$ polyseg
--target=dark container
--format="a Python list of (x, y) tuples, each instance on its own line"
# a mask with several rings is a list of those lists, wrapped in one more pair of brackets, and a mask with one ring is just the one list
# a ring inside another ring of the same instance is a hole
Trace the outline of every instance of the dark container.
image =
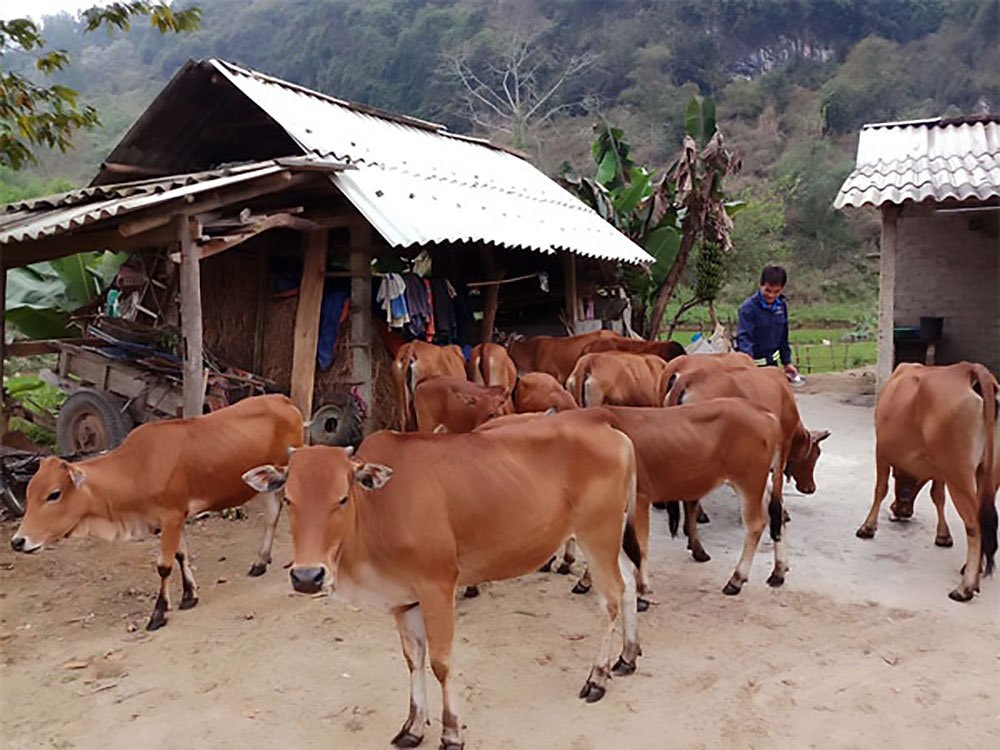
[(944, 319), (943, 317), (920, 317), (920, 336), (923, 341), (928, 342), (937, 341), (942, 339)]

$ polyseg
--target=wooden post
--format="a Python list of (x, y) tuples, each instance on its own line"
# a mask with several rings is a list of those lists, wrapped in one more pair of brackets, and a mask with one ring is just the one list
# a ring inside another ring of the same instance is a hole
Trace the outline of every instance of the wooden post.
[(571, 328), (570, 335), (574, 335), (576, 331), (576, 323), (579, 319), (578, 312), (579, 305), (575, 255), (564, 251), (563, 258), (565, 305), (566, 320)]
[(9, 418), (8, 407), (3, 386), (6, 354), (5, 347), (5, 305), (7, 270), (0, 260), (0, 439), (7, 431)]
[(300, 285), (293, 339), (293, 357), (291, 379), (291, 398), (307, 421), (311, 418), (312, 410), (320, 316), (327, 257), (328, 231), (324, 229), (303, 234), (303, 271)]
[(372, 339), (373, 333), (371, 284), (372, 232), (369, 224), (351, 226), (350, 233), (350, 269), (351, 275), (350, 316), (351, 376), (352, 382), (359, 387), (361, 397), (367, 410), (362, 426), (362, 434), (370, 434), (373, 423), (373, 392)]
[(173, 219), (175, 233), (181, 249), (180, 291), (181, 327), (184, 345), (183, 388), (183, 417), (200, 416), (203, 412), (205, 388), (205, 376), (203, 358), (203, 336), (200, 273), (200, 252), (193, 240), (189, 217), (180, 214)]
[(876, 392), (880, 393), (893, 371), (894, 359), (894, 302), (897, 254), (897, 233), (898, 221), (901, 211), (899, 206), (890, 204), (882, 207), (882, 225), (880, 255), (879, 300), (876, 377)]
[(255, 316), (255, 335), (252, 356), (252, 372), (258, 375), (261, 371), (262, 365), (268, 280), (268, 246), (261, 246), (257, 248), (258, 261), (257, 265), (258, 279), (257, 298)]
[[(484, 343), (492, 342), (499, 297), (500, 284), (495, 283), (485, 286), (484, 307), (480, 339)], [(493, 280), (501, 280), (503, 274), (498, 271), (495, 257), (492, 249), (488, 247), (481, 247), (481, 254), (484, 268), (488, 279)]]

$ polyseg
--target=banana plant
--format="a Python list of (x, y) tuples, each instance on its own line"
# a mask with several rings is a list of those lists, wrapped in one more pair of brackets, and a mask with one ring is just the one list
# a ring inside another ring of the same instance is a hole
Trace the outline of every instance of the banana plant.
[(6, 319), (16, 330), (29, 339), (48, 339), (72, 337), (79, 334), (74, 329), (70, 314), (101, 296), (115, 276), (126, 255), (106, 252), (102, 253), (83, 253), (8, 271), (5, 310)]

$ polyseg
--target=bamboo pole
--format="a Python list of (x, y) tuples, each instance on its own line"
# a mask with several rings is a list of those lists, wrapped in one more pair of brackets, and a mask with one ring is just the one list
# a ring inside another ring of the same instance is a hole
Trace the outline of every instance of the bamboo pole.
[(876, 392), (880, 392), (892, 373), (894, 364), (894, 302), (897, 254), (897, 226), (901, 207), (894, 205), (887, 205), (882, 208), (882, 228), (880, 249), (879, 304), (878, 323), (876, 380)]

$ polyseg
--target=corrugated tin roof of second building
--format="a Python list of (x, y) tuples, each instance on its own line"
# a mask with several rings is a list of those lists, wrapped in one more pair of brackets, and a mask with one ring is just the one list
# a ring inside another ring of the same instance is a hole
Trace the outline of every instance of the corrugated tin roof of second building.
[(971, 117), (870, 124), (863, 127), (859, 139), (856, 166), (839, 191), (833, 207), (893, 204), (912, 202), (974, 199), (983, 201), (1000, 196), (1000, 115), (983, 115)]
[(306, 152), (337, 159), (356, 166), (349, 175), (332, 175), (331, 179), (391, 245), (405, 246), (439, 242), (478, 241), (551, 253), (560, 248), (586, 256), (632, 263), (649, 263), (654, 259), (578, 199), (524, 159), (484, 141), (453, 134), (438, 125), (360, 107), (220, 60), (211, 60), (213, 66), (287, 132)]

